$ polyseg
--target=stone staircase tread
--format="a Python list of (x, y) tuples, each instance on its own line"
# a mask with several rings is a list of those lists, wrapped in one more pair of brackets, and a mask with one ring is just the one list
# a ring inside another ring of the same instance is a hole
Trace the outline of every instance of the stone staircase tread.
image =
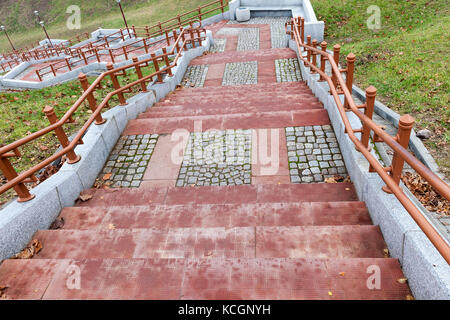
[(210, 228), (219, 227), (280, 226), (291, 226), (314, 225), (318, 226), (345, 225), (371, 225), (371, 220), (364, 202), (330, 202), (270, 203), (244, 204), (162, 205), (153, 205), (129, 207), (72, 207), (64, 208), (60, 216), (64, 219), (64, 229), (101, 229), (106, 230), (111, 227), (118, 229), (156, 228), (164, 230), (171, 228), (197, 228), (201, 227)]
[[(0, 271), (0, 283), (8, 285), (4, 298), (11, 299), (156, 299), (162, 300), (197, 299), (241, 299), (246, 300), (261, 299), (324, 300), (363, 299), (376, 300), (380, 299), (405, 300), (410, 292), (407, 284), (397, 282), (404, 277), (397, 259), (362, 258), (336, 259), (317, 259), (313, 258), (299, 259), (274, 258), (240, 259), (225, 259), (203, 258), (197, 259), (86, 259), (79, 260), (57, 259), (5, 260)], [(367, 288), (368, 267), (378, 265), (382, 274), (380, 290), (372, 290)], [(82, 281), (79, 291), (67, 285), (70, 273), (79, 269)]]
[(172, 228), (167, 230), (151, 229), (74, 230), (40, 230), (33, 237), (41, 242), (43, 248), (33, 259), (40, 259), (127, 258), (201, 258), (205, 257), (224, 258), (320, 258), (384, 258), (386, 246), (378, 226), (369, 225), (345, 226), (317, 226), (261, 227), (205, 228)]
[(87, 195), (93, 195), (91, 200), (84, 202), (78, 202), (77, 206), (87, 207), (98, 206), (108, 207), (115, 206), (135, 206), (164, 204), (168, 205), (211, 204), (275, 203), (320, 202), (359, 201), (352, 183), (340, 183), (334, 184), (320, 183), (318, 184), (297, 184), (263, 185), (222, 186), (194, 187), (171, 187), (136, 189), (89, 189), (82, 192)]
[(218, 130), (237, 129), (283, 128), (285, 127), (323, 125), (329, 125), (330, 121), (326, 109), (308, 109), (306, 110), (272, 112), (238, 113), (221, 115), (220, 117), (211, 115), (198, 116), (175, 117), (152, 119), (140, 119), (130, 120), (123, 134), (124, 135), (152, 134), (156, 133), (161, 134), (167, 134), (172, 133), (176, 130), (183, 129), (193, 133), (196, 128), (196, 122), (201, 123), (203, 131), (214, 129)]

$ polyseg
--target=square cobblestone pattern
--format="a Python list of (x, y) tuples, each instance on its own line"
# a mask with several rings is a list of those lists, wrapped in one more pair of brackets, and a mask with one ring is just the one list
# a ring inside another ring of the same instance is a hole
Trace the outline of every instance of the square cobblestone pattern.
[(259, 28), (243, 28), (240, 32), (238, 38), (237, 51), (244, 51), (259, 50), (260, 46), (260, 35)]
[(251, 184), (251, 130), (228, 130), (224, 131), (213, 131), (192, 133), (187, 146), (177, 182), (176, 186), (180, 187), (185, 186), (219, 186), (234, 185)]
[(226, 47), (227, 39), (223, 38), (215, 38), (214, 41), (214, 45), (211, 47), (210, 52), (213, 53), (217, 53), (224, 52)]
[[(158, 134), (137, 135), (123, 136), (121, 137), (111, 153), (107, 162), (103, 170), (97, 180), (114, 188), (127, 187), (136, 188), (140, 186), (146, 169), (150, 160), (158, 138)], [(108, 180), (103, 181), (104, 176), (110, 173), (112, 174)]]
[(208, 65), (194, 65), (192, 66), (188, 66), (187, 70), (184, 77), (182, 81), (182, 85), (186, 87), (203, 87), (205, 82), (208, 70)]
[(258, 64), (256, 60), (251, 62), (242, 62), (230, 63), (226, 64), (223, 79), (222, 86), (231, 86), (251, 84), (257, 84), (258, 74)]
[[(287, 36), (285, 30), (285, 23), (290, 19), (286, 17), (255, 17), (246, 22), (242, 22), (242, 24), (270, 24), (271, 32), (271, 38), (272, 48), (283, 48), (287, 47), (288, 43)], [(240, 22), (236, 21), (229, 21), (228, 24), (241, 24)]]
[(302, 80), (299, 62), (298, 63), (298, 59), (292, 58), (294, 59), (281, 59), (275, 60), (276, 72), (277, 82), (287, 82), (300, 81)]
[(343, 177), (347, 177), (347, 172), (334, 131), (330, 125), (320, 126), (292, 127), (286, 128), (286, 134), (290, 175), (292, 183), (314, 183), (323, 182), (327, 178), (338, 175)]

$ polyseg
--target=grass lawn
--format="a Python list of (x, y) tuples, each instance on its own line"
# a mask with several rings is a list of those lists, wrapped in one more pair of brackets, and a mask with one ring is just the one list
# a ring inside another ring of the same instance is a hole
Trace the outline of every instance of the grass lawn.
[[(120, 28), (125, 27), (119, 8), (115, 0), (104, 0), (100, 1), (84, 0), (39, 0), (35, 1), (23, 0), (0, 0), (0, 22), (8, 28), (11, 37), (15, 46), (20, 48), (45, 38), (43, 31), (36, 23), (36, 19), (33, 13), (34, 10), (39, 10), (42, 18), (46, 23), (47, 30), (51, 38), (58, 39), (68, 39), (82, 33), (95, 31), (98, 27), (109, 28)], [(129, 26), (151, 26), (169, 19), (203, 5), (213, 2), (213, 0), (123, 0), (122, 4)], [(72, 15), (65, 12), (70, 5), (79, 5), (81, 12), (81, 30), (69, 30), (66, 25), (66, 20)], [(9, 51), (10, 47), (4, 35), (0, 35), (0, 52)], [(220, 12), (220, 11), (209, 13), (209, 16)]]
[[(446, 177), (450, 178), (450, 95), (448, 67), (450, 63), (449, 47), (450, 19), (448, 2), (444, 0), (429, 1), (425, 0), (407, 1), (393, 0), (311, 0), (319, 20), (325, 20), (326, 32), (325, 38), (330, 47), (338, 42), (342, 47), (342, 63), (348, 53), (353, 52), (357, 56), (355, 82), (363, 89), (373, 84), (378, 90), (378, 99), (400, 114), (410, 113), (416, 120), (415, 131), (426, 128), (433, 132), (433, 137), (424, 142), (440, 166)], [(366, 22), (369, 16), (366, 9), (373, 4), (381, 8), (381, 29), (377, 32), (368, 29)]]

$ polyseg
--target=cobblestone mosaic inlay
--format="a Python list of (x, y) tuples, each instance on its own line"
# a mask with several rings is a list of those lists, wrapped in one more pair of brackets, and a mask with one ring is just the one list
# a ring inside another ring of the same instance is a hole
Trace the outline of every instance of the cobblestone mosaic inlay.
[(293, 183), (311, 183), (324, 182), (326, 178), (332, 177), (338, 175), (345, 177), (347, 176), (347, 171), (339, 148), (338, 143), (332, 128), (329, 124), (322, 126), (290, 127), (286, 129), (287, 147), (291, 181)]
[(251, 184), (251, 139), (252, 135), (251, 130), (228, 130), (224, 131), (197, 132), (190, 135), (189, 141), (185, 153), (176, 186), (215, 186), (234, 185)]
[(182, 85), (186, 87), (203, 87), (204, 83), (205, 82), (208, 70), (208, 65), (194, 65), (192, 66), (188, 66), (186, 73), (182, 82)]
[(146, 169), (150, 160), (158, 138), (158, 134), (137, 135), (122, 136), (111, 153), (109, 158), (103, 170), (97, 179), (110, 187), (118, 188), (123, 187), (132, 187), (136, 188), (140, 186), (142, 180)]
[(258, 72), (258, 64), (256, 60), (251, 62), (244, 62), (230, 63), (226, 64), (222, 85), (225, 86), (230, 86), (252, 84), (257, 84)]
[(224, 52), (226, 47), (227, 39), (223, 38), (215, 38), (214, 40), (214, 44), (215, 45), (211, 46), (210, 52), (213, 53), (217, 53)]
[(260, 37), (259, 28), (245, 28), (243, 29), (239, 29), (241, 30), (239, 34), (237, 47), (236, 51), (244, 51), (259, 50), (260, 46)]
[(300, 68), (299, 64), (298, 59), (277, 59), (279, 60), (275, 60), (276, 72), (277, 82), (285, 82), (300, 81), (302, 80)]
[[(288, 43), (287, 37), (285, 31), (285, 23), (290, 19), (286, 17), (255, 17), (250, 20), (241, 24), (270, 24), (271, 32), (271, 38), (272, 48), (283, 48), (287, 47)], [(240, 22), (236, 21), (229, 21), (228, 24), (240, 24)]]

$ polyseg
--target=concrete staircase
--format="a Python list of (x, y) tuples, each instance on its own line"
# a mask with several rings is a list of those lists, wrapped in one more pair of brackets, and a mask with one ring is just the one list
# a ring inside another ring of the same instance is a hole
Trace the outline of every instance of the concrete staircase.
[[(89, 189), (83, 193), (93, 198), (62, 210), (63, 229), (38, 231), (33, 238), (40, 241), (43, 248), (33, 259), (4, 261), (0, 268), (0, 286), (7, 285), (6, 297), (16, 299), (405, 299), (410, 293), (397, 260), (389, 258), (380, 229), (372, 224), (365, 203), (359, 202), (352, 183), (290, 184), (286, 149), (280, 149), (284, 155), (282, 166), (286, 170), (287, 184), (271, 180), (267, 183), (236, 186), (180, 187), (157, 185), (135, 189)], [(204, 87), (178, 89), (129, 123), (123, 135), (162, 134), (183, 128), (193, 132), (195, 120), (202, 120), (202, 130), (280, 128), (331, 124), (326, 111), (304, 82), (278, 83), (274, 75), (274, 59), (293, 57), (288, 49), (265, 49), (251, 52), (228, 52), (206, 55), (193, 60), (191, 65), (210, 64)], [(236, 61), (258, 61), (258, 84), (241, 86), (221, 86), (224, 64)], [(160, 164), (154, 155), (148, 167), (166, 168), (163, 156)], [(372, 287), (373, 270), (379, 270), (380, 286)], [(213, 26), (215, 32), (226, 24), (219, 23)]]
[[(397, 260), (385, 257), (385, 244), (378, 227), (372, 225), (365, 204), (358, 201), (351, 183), (334, 184), (237, 186), (233, 187), (173, 188), (157, 188), (141, 190), (88, 190), (93, 198), (74, 207), (64, 209), (61, 215), (66, 222), (62, 230), (41, 230), (33, 237), (41, 241), (44, 249), (31, 260), (6, 260), (0, 269), (0, 283), (8, 283), (8, 297), (27, 299), (403, 299), (410, 293), (407, 285), (397, 282), (403, 275)], [(374, 265), (381, 269), (381, 290), (371, 290), (367, 288), (368, 268)], [(79, 290), (71, 289), (66, 282), (72, 270), (79, 270), (81, 285)]]

